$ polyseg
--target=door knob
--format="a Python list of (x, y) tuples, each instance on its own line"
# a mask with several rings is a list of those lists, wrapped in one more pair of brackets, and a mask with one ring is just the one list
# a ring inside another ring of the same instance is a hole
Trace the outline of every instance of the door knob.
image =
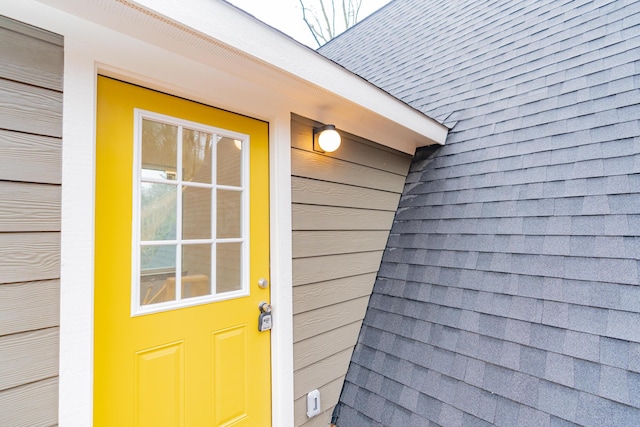
[(272, 305), (266, 302), (261, 302), (259, 305), (260, 312), (263, 313), (267, 313), (267, 314), (271, 313), (272, 309)]

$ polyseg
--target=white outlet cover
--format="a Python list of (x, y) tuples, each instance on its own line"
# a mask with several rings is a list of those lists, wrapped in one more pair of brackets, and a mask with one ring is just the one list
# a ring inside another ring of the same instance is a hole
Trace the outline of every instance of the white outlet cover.
[(321, 411), (320, 395), (319, 390), (315, 389), (307, 394), (307, 416), (310, 418), (319, 414)]

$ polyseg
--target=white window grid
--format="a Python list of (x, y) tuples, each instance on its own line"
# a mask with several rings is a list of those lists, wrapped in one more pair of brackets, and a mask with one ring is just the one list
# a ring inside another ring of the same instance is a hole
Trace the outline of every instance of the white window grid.
[[(249, 239), (249, 171), (250, 139), (249, 135), (211, 126), (141, 109), (134, 109), (134, 152), (133, 161), (132, 222), (131, 311), (132, 317), (237, 298), (249, 295), (249, 254), (250, 250)], [(218, 185), (216, 181), (217, 175), (217, 146), (212, 149), (211, 169), (212, 183), (186, 182), (182, 180), (182, 132), (184, 128), (212, 134), (215, 145), (222, 138), (227, 137), (241, 142), (241, 186)], [(146, 305), (140, 303), (140, 281), (141, 275), (140, 252), (141, 246), (176, 245), (175, 300)], [(177, 188), (176, 239), (169, 240), (141, 241), (141, 186), (143, 182), (175, 185)], [(145, 119), (172, 125), (178, 127), (177, 143), (176, 176), (173, 180), (157, 178), (141, 178), (142, 162), (142, 124)], [(183, 299), (181, 294), (182, 288), (181, 278), (182, 244), (211, 244), (211, 294)], [(212, 189), (211, 229), (212, 239), (182, 239), (182, 192), (179, 186)], [(240, 289), (216, 294), (216, 243), (241, 243), (241, 254)], [(216, 190), (227, 190), (241, 192), (241, 230), (239, 238), (216, 238), (217, 221)]]

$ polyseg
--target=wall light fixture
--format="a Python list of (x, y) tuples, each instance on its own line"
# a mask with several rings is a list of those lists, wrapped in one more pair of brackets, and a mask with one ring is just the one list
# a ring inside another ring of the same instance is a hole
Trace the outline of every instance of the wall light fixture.
[(323, 152), (332, 152), (337, 150), (341, 143), (341, 138), (334, 125), (329, 124), (313, 129), (313, 147), (314, 151)]

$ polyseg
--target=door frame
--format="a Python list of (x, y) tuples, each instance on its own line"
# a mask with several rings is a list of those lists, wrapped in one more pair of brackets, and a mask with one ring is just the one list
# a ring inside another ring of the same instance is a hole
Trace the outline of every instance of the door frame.
[[(65, 76), (63, 129), (70, 129), (69, 135), (64, 131), (63, 166), (62, 226), (64, 232), (61, 244), (61, 304), (59, 420), (61, 425), (91, 425), (77, 420), (93, 419), (93, 272), (95, 169), (95, 110), (97, 75), (102, 74), (145, 85), (145, 80), (133, 73), (124, 72), (119, 68), (114, 73), (114, 67), (75, 57), (72, 48), (65, 43)], [(291, 300), (291, 245), (290, 172), (290, 117), (287, 113), (287, 121), (283, 117), (257, 118), (269, 122), (270, 227), (271, 271), (270, 295), (274, 311), (273, 327), (271, 334), (272, 426), (293, 426), (293, 334)], [(91, 134), (91, 144), (86, 144), (87, 139), (81, 137), (78, 126), (81, 122), (85, 136)], [(80, 59), (85, 69), (81, 71), (72, 65)], [(145, 87), (162, 90), (149, 79)], [(78, 413), (78, 407), (72, 408), (81, 401), (84, 415)], [(71, 367), (76, 371), (64, 378), (65, 370)], [(79, 288), (80, 283), (92, 283), (91, 287)], [(78, 362), (82, 368), (82, 374), (78, 370)], [(215, 107), (215, 98), (209, 104)], [(78, 165), (86, 165), (81, 171)]]

